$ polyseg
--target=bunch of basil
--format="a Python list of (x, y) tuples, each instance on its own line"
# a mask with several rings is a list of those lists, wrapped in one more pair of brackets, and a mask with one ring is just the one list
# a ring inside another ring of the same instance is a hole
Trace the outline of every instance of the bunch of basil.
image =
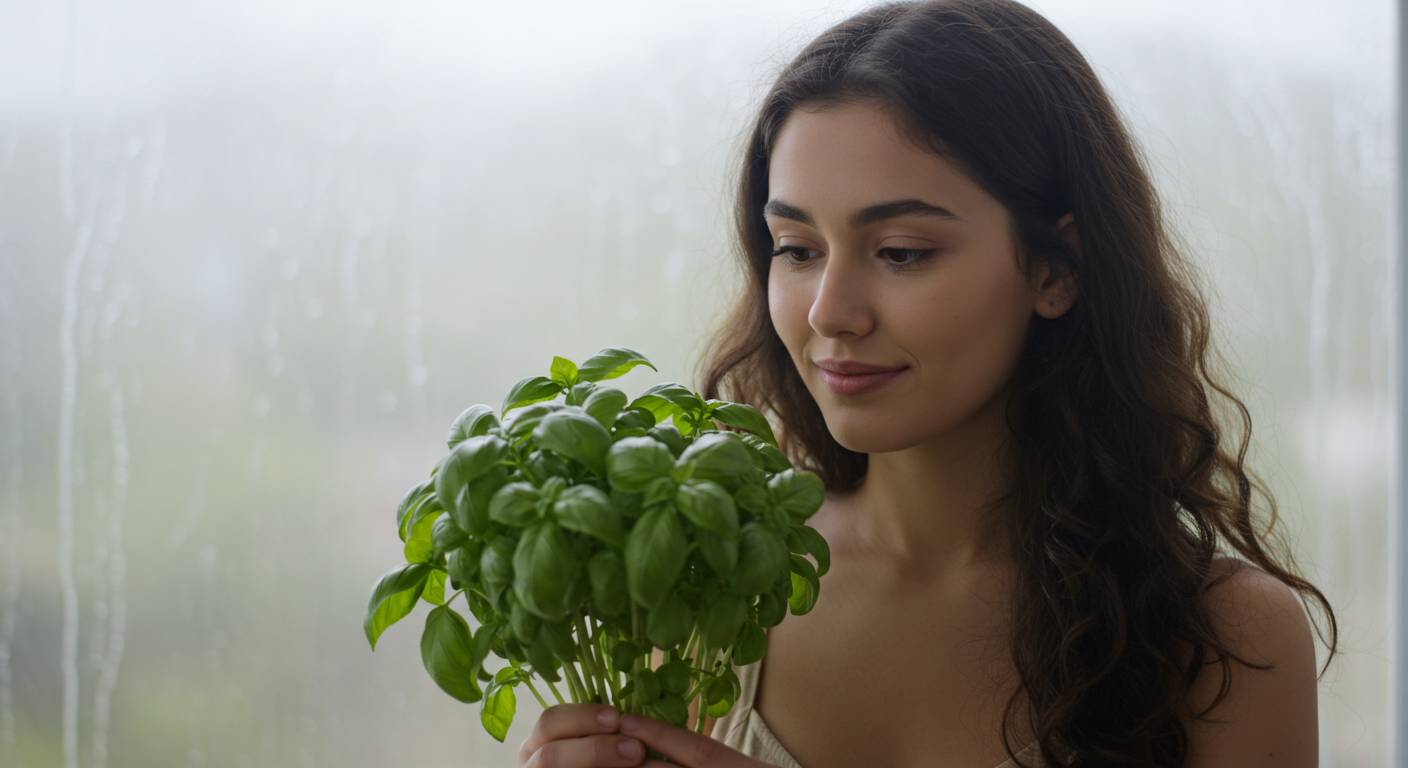
[[(579, 365), (554, 356), (549, 375), (524, 378), (513, 387), (501, 407), (502, 422), (487, 405), (473, 405), (452, 422), (448, 454), (400, 502), (395, 516), (407, 563), (386, 573), (373, 587), (363, 626), (373, 649), (380, 634), (423, 600), (431, 604), (421, 639), (422, 661), (433, 681), (459, 701), (481, 703), (481, 724), (502, 743), (516, 710), (515, 686), (525, 684), (544, 708), (550, 706), (531, 678), (538, 677), (556, 702), (565, 703), (559, 682), (573, 702), (598, 702), (684, 726), (692, 699), (702, 701), (695, 729), (702, 732), (704, 716), (722, 717), (741, 691), (729, 661), (746, 665), (764, 657), (767, 628), (812, 609), (830, 561), (828, 543), (804, 522), (822, 506), (824, 487), (816, 474), (792, 468), (763, 416), (751, 406), (704, 398), (677, 383), (658, 384), (631, 401), (621, 390), (597, 384), (651, 362), (631, 349), (611, 346)], [(451, 603), (462, 594), (479, 627), (475, 632)], [(490, 652), (509, 662), (492, 675), (482, 668)], [(662, 651), (660, 666), (651, 666), (655, 648)]]

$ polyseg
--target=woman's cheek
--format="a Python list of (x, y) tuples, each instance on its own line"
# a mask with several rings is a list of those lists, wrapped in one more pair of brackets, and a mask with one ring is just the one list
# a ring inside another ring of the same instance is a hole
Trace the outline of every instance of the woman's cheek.
[(774, 327), (786, 347), (796, 356), (800, 354), (798, 346), (804, 338), (807, 307), (804, 298), (799, 296), (798, 286), (788, 285), (786, 280), (778, 279), (770, 279), (768, 285), (769, 309)]

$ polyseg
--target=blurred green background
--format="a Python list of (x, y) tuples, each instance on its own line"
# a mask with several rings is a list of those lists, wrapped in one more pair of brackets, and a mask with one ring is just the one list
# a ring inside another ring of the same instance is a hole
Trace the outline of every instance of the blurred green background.
[[(684, 382), (737, 283), (728, 254), (734, 165), (751, 112), (779, 67), (815, 34), (864, 4), (784, 2), (537, 4), (133, 0), (116, 6), (19, 0), (0, 9), (0, 605), (0, 766), (508, 766), (539, 712), (526, 694), (504, 746), (480, 728), (477, 708), (444, 695), (422, 670), (417, 644), (425, 605), (369, 650), (360, 625), (371, 584), (400, 560), (394, 506), (445, 452), (444, 430), (467, 404), (498, 402), (517, 378), (544, 372), (554, 353), (580, 360), (606, 345), (628, 345), (650, 356), (661, 372), (638, 369), (619, 382), (632, 395), (661, 380)], [(1320, 685), (1322, 766), (1387, 765), (1390, 628), (1387, 609), (1394, 357), (1391, 182), (1393, 3), (1375, 0), (1334, 7), (1306, 2), (1050, 2), (1031, 3), (1077, 42), (1103, 78), (1147, 153), (1172, 221), (1210, 277), (1218, 337), (1254, 419), (1251, 465), (1270, 482), (1302, 563), (1340, 611), (1343, 652)]]

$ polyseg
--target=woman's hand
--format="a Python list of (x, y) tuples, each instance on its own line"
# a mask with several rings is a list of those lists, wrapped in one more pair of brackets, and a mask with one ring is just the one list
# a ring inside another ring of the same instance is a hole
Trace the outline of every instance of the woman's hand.
[(614, 708), (600, 704), (573, 704), (555, 705), (545, 710), (536, 723), (533, 732), (521, 745), (518, 756), (519, 768), (592, 768), (640, 765), (644, 758), (644, 749), (640, 740), (622, 736), (617, 733), (622, 714)]
[(669, 762), (652, 759), (645, 762), (641, 768), (670, 768), (674, 766), (685, 768), (776, 768), (748, 757), (716, 740), (653, 718), (630, 714), (623, 717), (621, 723), (621, 734), (641, 740), (648, 748), (664, 756)]

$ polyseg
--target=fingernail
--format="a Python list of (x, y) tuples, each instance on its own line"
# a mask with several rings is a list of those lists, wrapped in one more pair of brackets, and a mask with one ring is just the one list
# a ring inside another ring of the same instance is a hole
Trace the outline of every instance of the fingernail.
[(619, 712), (613, 708), (600, 710), (597, 716), (597, 720), (603, 726), (613, 728), (617, 725), (619, 717)]
[(630, 759), (640, 759), (643, 755), (643, 748), (641, 744), (634, 740), (624, 740), (618, 743), (618, 752), (622, 757)]
[(624, 732), (633, 732), (638, 729), (641, 723), (639, 716), (632, 714), (628, 714), (622, 719), (621, 726), (621, 730)]

